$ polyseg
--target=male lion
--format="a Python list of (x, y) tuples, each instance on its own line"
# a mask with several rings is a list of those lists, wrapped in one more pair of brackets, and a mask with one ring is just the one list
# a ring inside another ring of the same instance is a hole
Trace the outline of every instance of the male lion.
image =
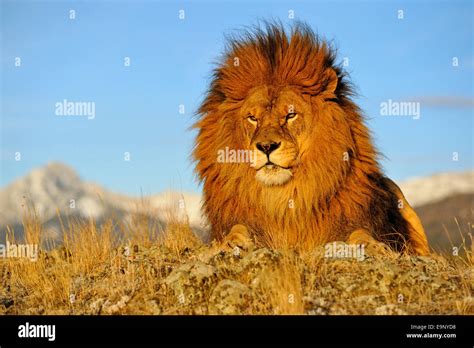
[[(360, 110), (351, 99), (352, 91), (346, 76), (340, 67), (335, 64), (335, 53), (328, 44), (317, 37), (307, 26), (299, 24), (288, 34), (280, 25), (268, 24), (265, 29), (257, 29), (247, 33), (241, 38), (231, 39), (223, 60), (216, 69), (207, 95), (199, 109), (199, 118), (195, 125), (198, 130), (194, 152), (196, 169), (204, 189), (204, 209), (211, 226), (213, 238), (231, 246), (245, 244), (252, 239), (257, 243), (271, 247), (291, 247), (307, 250), (326, 242), (345, 239), (351, 243), (383, 242), (396, 251), (405, 251), (422, 255), (428, 254), (429, 248), (422, 224), (396, 184), (384, 176), (377, 162), (377, 154)], [(244, 163), (231, 156), (227, 162), (217, 159), (224, 149), (228, 151), (251, 151), (253, 159)]]

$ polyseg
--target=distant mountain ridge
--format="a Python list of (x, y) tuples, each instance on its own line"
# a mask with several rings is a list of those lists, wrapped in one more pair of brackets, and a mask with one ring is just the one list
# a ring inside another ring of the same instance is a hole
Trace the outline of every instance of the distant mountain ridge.
[[(33, 202), (36, 210), (44, 225), (46, 233), (55, 238), (60, 236), (60, 222), (58, 218), (58, 210), (62, 218), (78, 217), (91, 218), (99, 222), (112, 216), (127, 219), (135, 212), (150, 214), (160, 225), (165, 226), (171, 216), (175, 219), (188, 221), (192, 229), (203, 238), (207, 237), (207, 222), (201, 210), (201, 196), (198, 194), (169, 191), (158, 194), (138, 198), (112, 192), (96, 184), (83, 181), (72, 168), (62, 163), (54, 162), (33, 170), (25, 176), (16, 180), (6, 187), (0, 190), (0, 240), (4, 240), (5, 226), (13, 226), (16, 232), (22, 230), (21, 222), (27, 202)], [(458, 243), (460, 238), (459, 231), (450, 231), (456, 228), (454, 218), (461, 220), (462, 224), (472, 223), (474, 192), (474, 171), (442, 173), (426, 177), (410, 179), (399, 184), (407, 199), (419, 214), (431, 242), (442, 247), (447, 243), (446, 230), (455, 235), (448, 237)]]
[(418, 177), (410, 179), (400, 183), (399, 185), (409, 203), (413, 206), (419, 206), (430, 203), (433, 203), (457, 194), (467, 194), (474, 193), (474, 171), (464, 171), (458, 172), (440, 173), (426, 177)]
[(22, 230), (21, 223), (28, 203), (33, 203), (35, 209), (46, 228), (45, 229), (50, 237), (59, 237), (60, 227), (60, 222), (58, 218), (58, 210), (62, 218), (78, 217), (102, 221), (111, 216), (123, 218), (129, 218), (133, 212), (152, 214), (155, 219), (163, 226), (171, 217), (180, 220), (186, 219), (194, 230), (201, 231), (205, 228), (205, 220), (200, 212), (200, 195), (194, 194), (169, 191), (156, 195), (147, 196), (138, 198), (112, 192), (103, 188), (99, 185), (83, 181), (72, 168), (62, 163), (54, 162), (33, 170), (25, 176), (18, 179), (6, 187), (0, 190), (0, 237), (2, 237), (2, 228), (8, 225), (15, 227), (15, 231)]

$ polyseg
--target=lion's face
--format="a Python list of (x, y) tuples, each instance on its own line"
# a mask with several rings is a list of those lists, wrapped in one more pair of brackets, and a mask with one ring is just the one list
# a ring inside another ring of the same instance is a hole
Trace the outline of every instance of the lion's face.
[(311, 124), (311, 106), (298, 92), (288, 87), (276, 91), (270, 86), (262, 86), (252, 89), (244, 102), (239, 114), (245, 134), (245, 140), (249, 147), (254, 153), (254, 163), (252, 163), (256, 173), (254, 178), (267, 186), (282, 185), (291, 180), (304, 154)]
[(270, 86), (260, 86), (252, 90), (249, 94), (240, 110), (240, 116), (245, 132), (245, 139), (250, 149), (254, 151), (254, 159), (255, 179), (268, 186), (282, 185), (291, 180), (303, 153), (310, 123), (311, 106), (297, 92), (288, 87), (276, 92)]

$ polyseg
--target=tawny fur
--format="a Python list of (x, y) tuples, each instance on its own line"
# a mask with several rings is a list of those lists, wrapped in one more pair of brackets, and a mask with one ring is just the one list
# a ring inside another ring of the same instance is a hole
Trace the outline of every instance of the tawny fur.
[[(391, 181), (384, 177), (377, 161), (377, 154), (360, 110), (351, 99), (352, 90), (341, 68), (335, 64), (335, 53), (328, 44), (321, 40), (305, 25), (297, 25), (289, 35), (278, 25), (268, 25), (266, 29), (252, 31), (240, 38), (231, 40), (222, 61), (215, 71), (209, 91), (199, 110), (199, 118), (195, 125), (198, 130), (194, 152), (197, 173), (203, 183), (204, 209), (210, 223), (213, 237), (220, 240), (238, 223), (248, 227), (258, 243), (272, 247), (289, 246), (306, 250), (329, 241), (346, 239), (353, 230), (365, 229), (377, 240), (385, 242), (395, 250), (427, 254), (428, 247), (422, 227), (414, 226), (401, 206), (401, 192), (395, 192)], [(310, 106), (314, 119), (305, 130), (310, 140), (300, 146), (305, 149), (291, 180), (283, 185), (267, 186), (255, 179), (255, 170), (246, 163), (217, 163), (217, 151), (226, 148), (249, 148), (242, 119), (237, 116), (249, 92), (264, 85), (269, 94), (276, 95), (286, 88), (296, 91)]]

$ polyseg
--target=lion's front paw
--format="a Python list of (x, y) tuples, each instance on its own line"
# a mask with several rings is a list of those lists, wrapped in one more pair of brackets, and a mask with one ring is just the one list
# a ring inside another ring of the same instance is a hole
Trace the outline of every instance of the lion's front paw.
[(373, 250), (378, 253), (384, 253), (390, 251), (390, 248), (384, 243), (377, 241), (370, 233), (370, 232), (364, 229), (357, 229), (351, 233), (346, 242), (349, 244), (355, 244), (364, 245), (368, 248)]
[(246, 251), (253, 247), (254, 243), (246, 226), (239, 224), (232, 227), (228, 235), (226, 235), (221, 244), (219, 249), (226, 251), (233, 251), (237, 248), (241, 249)]
[(244, 225), (238, 224), (233, 226), (228, 234), (218, 243), (215, 239), (211, 244), (210, 248), (205, 251), (198, 256), (199, 260), (203, 262), (209, 262), (210, 259), (219, 254), (227, 252), (231, 252), (235, 255), (239, 255), (241, 251), (247, 251), (253, 249), (254, 243), (248, 230)]

